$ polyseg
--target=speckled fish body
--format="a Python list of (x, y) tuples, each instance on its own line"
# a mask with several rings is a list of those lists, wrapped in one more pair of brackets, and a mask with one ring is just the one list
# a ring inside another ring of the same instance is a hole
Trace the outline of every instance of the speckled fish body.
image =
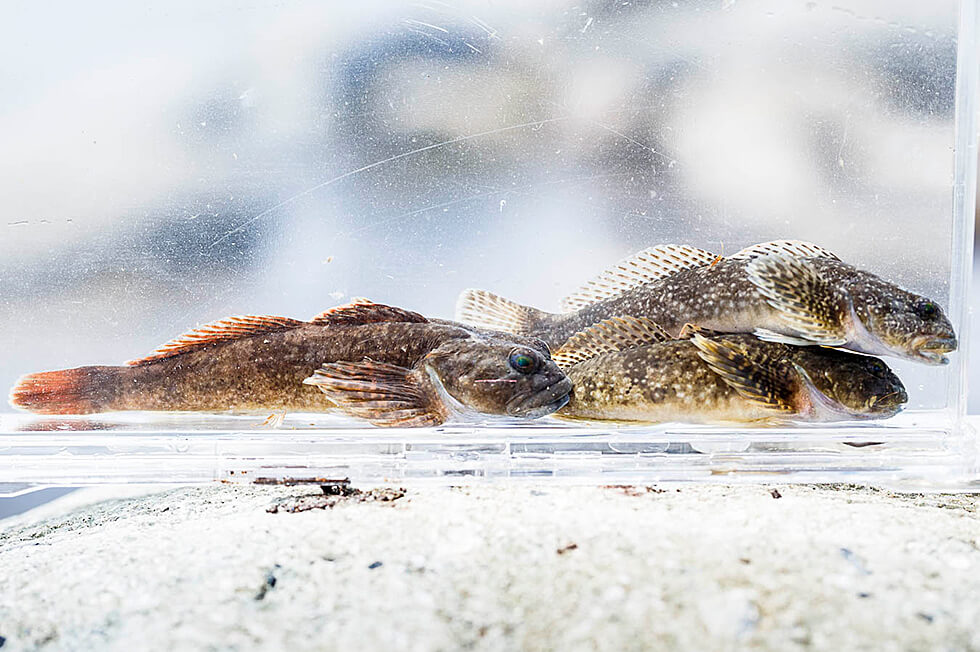
[(576, 364), (566, 370), (574, 386), (569, 402), (556, 416), (585, 419), (639, 421), (657, 423), (677, 422), (692, 423), (757, 422), (772, 416), (771, 410), (742, 398), (697, 355), (697, 349), (688, 341), (676, 340), (659, 344), (649, 345), (622, 352), (610, 352)]
[(746, 273), (747, 260), (723, 260), (714, 265), (685, 270), (614, 297), (597, 302), (573, 313), (550, 315), (529, 332), (555, 346), (559, 346), (575, 333), (606, 319), (625, 315), (649, 318), (673, 336), (678, 337), (686, 324), (696, 325), (706, 329), (729, 333), (754, 332), (757, 328), (778, 329), (781, 325), (781, 314), (768, 304)]
[[(902, 382), (877, 358), (818, 347), (798, 347), (761, 341), (751, 335), (728, 335), (650, 343), (623, 350), (611, 350), (573, 364), (564, 369), (575, 386), (569, 403), (558, 413), (559, 417), (664, 423), (669, 422), (761, 425), (786, 421), (811, 422), (892, 417), (908, 399)], [(555, 357), (561, 361), (561, 351)]]
[(630, 272), (631, 259), (624, 260), (599, 279), (608, 286), (571, 305), (577, 309), (560, 315), (525, 307), (481, 290), (467, 290), (459, 299), (457, 317), (460, 321), (536, 336), (556, 349), (575, 333), (605, 319), (621, 316), (646, 317), (661, 325), (671, 336), (680, 336), (686, 324), (723, 333), (753, 333), (766, 340), (792, 344), (840, 347), (874, 355), (890, 355), (938, 365), (947, 361), (943, 354), (956, 349), (956, 337), (950, 322), (935, 303), (828, 255), (800, 255), (822, 250), (813, 245), (788, 241), (793, 246), (769, 249), (774, 243), (764, 243), (730, 258), (722, 258), (694, 248), (670, 245), (652, 248), (638, 254), (656, 257), (658, 264), (667, 251), (683, 261), (673, 269), (657, 268), (646, 283), (642, 271), (618, 285), (617, 274)]
[[(533, 338), (483, 331), (450, 322), (435, 322), (413, 312), (379, 304), (357, 303), (330, 310), (309, 322), (270, 316), (233, 318), (202, 327), (176, 339), (146, 357), (123, 366), (93, 366), (24, 376), (11, 393), (12, 405), (48, 415), (130, 410), (270, 412), (320, 412), (338, 409), (383, 425), (435, 425), (459, 410), (516, 416), (540, 416), (560, 407), (566, 400), (571, 383), (551, 360), (547, 346)], [(514, 368), (515, 358), (524, 366)]]

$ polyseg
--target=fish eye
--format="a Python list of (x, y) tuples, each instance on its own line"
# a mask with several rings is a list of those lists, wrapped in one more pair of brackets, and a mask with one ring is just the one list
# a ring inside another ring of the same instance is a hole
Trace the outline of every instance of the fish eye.
[(870, 366), (870, 370), (875, 374), (880, 375), (885, 373), (886, 368), (884, 363), (878, 360), (876, 360), (871, 362)]
[(535, 358), (526, 352), (520, 351), (515, 351), (510, 354), (509, 362), (510, 366), (515, 370), (521, 373), (528, 374), (532, 373), (535, 369), (537, 365)]
[(915, 309), (916, 313), (923, 319), (933, 319), (937, 314), (939, 309), (937, 305), (930, 301), (922, 301), (916, 304)]

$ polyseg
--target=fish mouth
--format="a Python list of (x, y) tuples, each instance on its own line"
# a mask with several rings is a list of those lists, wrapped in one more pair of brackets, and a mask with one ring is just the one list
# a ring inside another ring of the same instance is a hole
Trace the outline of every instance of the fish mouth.
[(876, 417), (890, 417), (895, 415), (903, 410), (908, 400), (908, 395), (903, 387), (891, 393), (878, 396), (873, 396), (868, 402), (867, 408), (869, 415)]
[(534, 419), (553, 413), (566, 405), (569, 401), (572, 388), (572, 381), (566, 377), (546, 387), (531, 394), (524, 393), (516, 396), (509, 400), (506, 407), (506, 413), (511, 416)]
[(932, 365), (943, 365), (948, 364), (949, 360), (945, 354), (953, 352), (957, 349), (957, 340), (955, 336), (918, 336), (911, 341), (912, 358), (923, 361)]

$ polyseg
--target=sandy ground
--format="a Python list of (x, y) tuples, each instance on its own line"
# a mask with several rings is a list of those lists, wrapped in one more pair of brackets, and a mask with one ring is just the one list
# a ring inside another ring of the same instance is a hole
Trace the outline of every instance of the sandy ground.
[(118, 497), (101, 490), (82, 491), (0, 524), (0, 634), (7, 649), (95, 650), (275, 649), (372, 650), (539, 649), (980, 650), (980, 523), (977, 519), (978, 496), (905, 495), (848, 487), (572, 487), (520, 485), (376, 490), (344, 496), (325, 496), (314, 488), (205, 486)]

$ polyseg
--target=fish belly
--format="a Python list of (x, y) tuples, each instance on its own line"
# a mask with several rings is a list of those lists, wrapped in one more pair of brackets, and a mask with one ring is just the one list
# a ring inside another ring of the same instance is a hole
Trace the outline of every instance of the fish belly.
[(571, 418), (616, 420), (655, 423), (681, 422), (686, 423), (746, 423), (769, 417), (772, 413), (743, 399), (703, 362), (689, 342), (677, 341), (659, 345), (601, 355), (573, 366), (567, 372), (575, 387), (570, 402), (558, 415)]

